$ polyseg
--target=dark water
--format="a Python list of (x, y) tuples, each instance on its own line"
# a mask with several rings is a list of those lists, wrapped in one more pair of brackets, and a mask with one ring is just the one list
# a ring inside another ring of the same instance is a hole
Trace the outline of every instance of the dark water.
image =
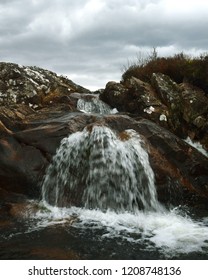
[[(59, 209), (48, 208), (29, 215), (30, 217), (25, 218), (25, 213), (20, 217), (7, 220), (8, 224), (0, 227), (0, 259), (84, 259), (105, 259), (109, 260), (124, 259), (132, 260), (141, 259), (149, 259), (153, 260), (158, 259), (208, 259), (208, 229), (207, 220), (199, 218), (201, 222), (191, 219), (184, 212), (179, 215), (175, 210), (169, 213), (163, 214), (145, 213), (140, 213), (133, 215), (128, 213), (118, 214), (112, 212), (104, 213), (98, 210), (86, 210), (75, 208), (73, 210), (65, 209), (59, 212)], [(142, 225), (146, 221), (147, 225)], [(166, 238), (165, 243), (161, 243)], [(151, 227), (149, 231), (146, 228)]]

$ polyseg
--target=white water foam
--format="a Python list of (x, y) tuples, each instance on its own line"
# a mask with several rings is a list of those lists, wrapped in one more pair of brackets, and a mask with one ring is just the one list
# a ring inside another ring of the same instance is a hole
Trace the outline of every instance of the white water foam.
[[(70, 227), (75, 227), (83, 230), (92, 229), (104, 229), (102, 238), (121, 238), (126, 241), (141, 244), (146, 244), (147, 250), (156, 248), (167, 257), (179, 254), (188, 254), (194, 252), (208, 252), (208, 228), (207, 219), (200, 221), (195, 221), (188, 216), (181, 215), (176, 209), (169, 211), (162, 208), (158, 203), (154, 183), (154, 175), (149, 163), (147, 152), (143, 149), (141, 139), (135, 131), (127, 130), (122, 137), (116, 134), (106, 127), (100, 126), (95, 126), (71, 135), (63, 140), (60, 147), (49, 168), (43, 186), (43, 204), (47, 211), (39, 211), (36, 216), (38, 220), (37, 228), (60, 224)], [(80, 197), (83, 202), (83, 208), (73, 206), (69, 203), (65, 208), (66, 195), (71, 195), (70, 199), (79, 196), (76, 192), (77, 186), (82, 186), (83, 182), (87, 183)], [(65, 191), (66, 186), (70, 192)]]
[[(74, 227), (82, 229), (92, 228), (97, 229), (105, 229), (102, 238), (109, 238), (111, 239), (119, 237), (126, 241), (141, 244), (145, 243), (149, 249), (156, 247), (158, 249), (165, 255), (173, 256), (179, 254), (186, 254), (194, 252), (208, 252), (208, 228), (205, 223), (193, 221), (192, 219), (187, 216), (182, 216), (178, 214), (176, 209), (169, 211), (158, 212), (148, 211), (139, 211), (135, 214), (127, 212), (119, 213), (109, 210), (105, 213), (100, 210), (93, 210), (73, 207), (69, 208), (63, 208), (53, 207), (46, 204), (48, 212), (41, 211), (36, 215), (39, 220), (37, 227), (44, 227), (58, 224), (65, 223), (65, 226)], [(72, 223), (67, 224), (71, 220), (75, 221)]]

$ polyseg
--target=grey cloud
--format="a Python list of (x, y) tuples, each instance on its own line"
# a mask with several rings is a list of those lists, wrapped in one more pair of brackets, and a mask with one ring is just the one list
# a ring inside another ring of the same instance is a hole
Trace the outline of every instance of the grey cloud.
[[(49, 69), (59, 73), (68, 74), (74, 76), (87, 84), (90, 80), (92, 86), (103, 86), (106, 78), (112, 75), (112, 79), (117, 79), (121, 74), (120, 69), (127, 59), (134, 57), (140, 48), (148, 50), (156, 46), (161, 50), (190, 50), (195, 49), (206, 50), (208, 43), (206, 27), (208, 23), (208, 9), (205, 9), (205, 1), (199, 0), (201, 7), (190, 9), (191, 1), (182, 1), (179, 6), (172, 0), (131, 0), (127, 1), (123, 0), (74, 0), (30, 0), (14, 1), (0, 1), (0, 60), (15, 62), (28, 65), (35, 65)], [(187, 7), (183, 6), (184, 2), (190, 3)], [(170, 9), (167, 3), (172, 3)]]

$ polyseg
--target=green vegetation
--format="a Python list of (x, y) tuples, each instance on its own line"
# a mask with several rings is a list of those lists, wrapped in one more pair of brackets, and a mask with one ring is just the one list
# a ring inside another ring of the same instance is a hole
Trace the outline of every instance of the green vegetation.
[(200, 87), (202, 89), (208, 94), (208, 53), (200, 55), (199, 57), (192, 57), (183, 53), (180, 53), (170, 57), (158, 57), (157, 53), (155, 47), (151, 54), (146, 58), (141, 57), (143, 56), (138, 57), (136, 62), (132, 63), (126, 67), (124, 67), (124, 72), (122, 76), (122, 81), (125, 82), (129, 78), (133, 76), (149, 83), (153, 72), (154, 73), (162, 73), (167, 75), (171, 77), (174, 81), (178, 83), (187, 82), (191, 83), (196, 86)]

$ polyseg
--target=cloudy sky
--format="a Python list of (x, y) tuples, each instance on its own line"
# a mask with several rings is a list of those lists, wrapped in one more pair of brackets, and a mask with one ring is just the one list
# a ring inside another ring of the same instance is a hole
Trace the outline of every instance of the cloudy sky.
[(65, 75), (77, 83), (91, 89), (103, 88), (108, 80), (114, 80), (119, 81), (121, 77), (123, 66), (136, 59), (137, 55), (150, 53), (154, 46), (160, 56), (171, 55), (182, 51), (193, 55), (197, 55), (208, 51), (208, 0), (202, 0), (75, 0), (0, 0), (0, 61), (5, 61), (17, 63), (24, 65), (34, 65), (51, 70), (59, 74)]

